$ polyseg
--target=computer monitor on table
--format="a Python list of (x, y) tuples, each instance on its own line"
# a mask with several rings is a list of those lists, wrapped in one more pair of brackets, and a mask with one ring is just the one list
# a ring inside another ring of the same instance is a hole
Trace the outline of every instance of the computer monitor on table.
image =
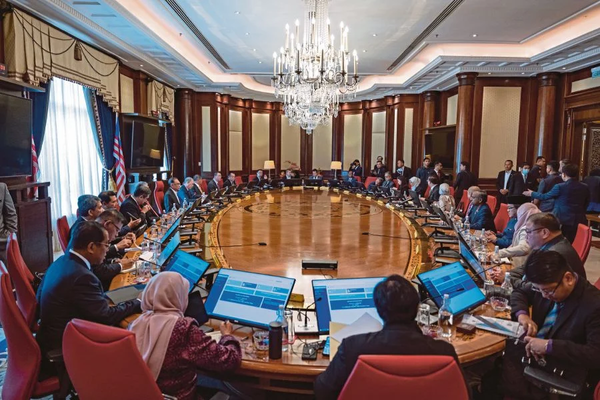
[(449, 294), (450, 300), (449, 308), (454, 315), (458, 315), (469, 311), (477, 307), (486, 301), (486, 297), (478, 287), (473, 279), (465, 270), (460, 262), (455, 262), (417, 275), (417, 278), (425, 289), (432, 300), (438, 307), (442, 306), (444, 294)]
[(222, 268), (217, 275), (205, 305), (208, 315), (213, 318), (227, 320), (244, 325), (268, 329), (269, 323), (276, 320), (279, 306), (286, 306), (295, 283), (295, 278), (283, 277)]
[(464, 240), (460, 236), (459, 243), (459, 252), (462, 258), (473, 273), (478, 279), (482, 286), (486, 279), (485, 269), (480, 263), (476, 255)]
[(182, 215), (179, 215), (176, 219), (167, 230), (163, 236), (160, 241), (161, 245), (165, 246), (178, 229), (182, 219)]
[(351, 324), (361, 317), (364, 313), (368, 313), (382, 323), (382, 321), (378, 314), (373, 301), (373, 292), (376, 285), (385, 279), (384, 277), (373, 277), (369, 278), (320, 279), (312, 281), (314, 299), (316, 300), (315, 307), (319, 334), (327, 334), (329, 331), (329, 323), (332, 321), (347, 324)]
[(156, 261), (156, 264), (161, 267), (168, 261), (178, 248), (180, 244), (180, 235), (177, 231), (162, 250), (159, 256)]
[(194, 289), (196, 285), (200, 280), (208, 268), (210, 264), (198, 257), (184, 251), (178, 250), (169, 261), (165, 268), (165, 271), (177, 272), (185, 278), (190, 283), (190, 293)]

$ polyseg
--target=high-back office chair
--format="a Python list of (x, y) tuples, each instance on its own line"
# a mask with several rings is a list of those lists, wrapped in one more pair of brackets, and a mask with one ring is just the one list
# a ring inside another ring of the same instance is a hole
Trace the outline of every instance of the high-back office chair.
[(426, 189), (426, 191), (424, 195), (424, 199), (425, 198), (427, 199), (429, 196), (431, 189), (432, 188), (428, 185)]
[(57, 220), (57, 224), (58, 238), (61, 247), (64, 253), (68, 246), (68, 241), (70, 227), (69, 226), (66, 216), (62, 216)]
[(18, 266), (26, 276), (28, 282), (32, 283), (35, 280), (33, 275), (27, 266), (22, 256), (18, 242), (16, 233), (12, 233), (9, 238), (7, 249), (7, 258), (8, 264), (14, 264)]
[(507, 226), (510, 219), (508, 212), (508, 208), (507, 204), (501, 203), (497, 214), (495, 218), (494, 219), (494, 223), (496, 227), (498, 233), (499, 233), (503, 232), (506, 227)]
[(461, 200), (457, 206), (457, 208), (459, 208), (463, 210), (465, 213), (468, 208), (470, 202), (468, 196), (468, 191), (466, 190), (464, 190), (462, 194)]
[(239, 185), (243, 183), (242, 177), (240, 176), (236, 176), (235, 179), (236, 185)]
[[(38, 381), (41, 361), (40, 349), (15, 302), (12, 287), (8, 274), (3, 272), (0, 276), (0, 321), (5, 333), (10, 357), (2, 389), (2, 400), (19, 400), (43, 397), (59, 391), (59, 378), (51, 377), (42, 381)], [(5, 268), (0, 261), (0, 271)]]
[(487, 203), (493, 215), (497, 214), (496, 213), (497, 202), (497, 198), (495, 196), (487, 195)]
[(366, 178), (365, 183), (365, 187), (368, 188), (371, 183), (377, 180), (377, 177), (374, 177), (370, 176)]
[(256, 177), (256, 174), (250, 174), (248, 177), (248, 183), (252, 182)]
[(27, 325), (32, 332), (37, 331), (38, 327), (36, 319), (36, 314), (37, 302), (35, 293), (32, 285), (33, 277), (30, 281), (24, 270), (30, 271), (25, 265), (21, 266), (19, 262), (16, 262), (16, 251), (18, 251), (18, 244), (15, 249), (16, 240), (11, 237), (9, 240), (9, 255), (7, 264), (7, 268), (10, 278), (13, 282), (16, 293), (16, 297), (17, 305)]
[(142, 358), (136, 345), (135, 334), (126, 330), (77, 319), (73, 319), (66, 327), (63, 337), (63, 355), (67, 370), (72, 383), (80, 398), (86, 400), (103, 400), (109, 398), (113, 400), (143, 399), (152, 400), (161, 400), (168, 397), (162, 395), (150, 371)]
[(155, 182), (154, 193), (153, 191), (154, 205), (153, 203), (154, 208), (158, 215), (162, 215), (163, 211), (164, 203), (164, 199), (165, 193), (164, 189), (165, 187), (164, 182), (159, 180)]
[(444, 388), (444, 399), (451, 400), (468, 400), (468, 391), (460, 369), (453, 357), (447, 356), (407, 356), (385, 355), (361, 355), (358, 360), (340, 395), (337, 400), (356, 400), (369, 398), (422, 399), (430, 399), (440, 397), (440, 388)]
[(355, 176), (355, 177), (358, 182), (362, 182), (362, 178), (359, 176)]
[(582, 261), (585, 264), (590, 251), (591, 246), (592, 232), (589, 226), (582, 224), (578, 224), (577, 232), (573, 244), (574, 249), (576, 250)]
[(202, 192), (206, 194), (208, 193), (207, 184), (206, 180), (204, 179), (202, 179), (200, 185)]

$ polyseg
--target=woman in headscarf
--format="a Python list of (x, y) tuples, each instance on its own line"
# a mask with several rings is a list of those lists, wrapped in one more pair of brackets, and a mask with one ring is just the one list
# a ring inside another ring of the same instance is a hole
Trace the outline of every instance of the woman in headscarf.
[(450, 214), (451, 210), (455, 208), (455, 201), (454, 197), (450, 195), (450, 186), (446, 183), (442, 183), (439, 190), (440, 196), (438, 203), (439, 208), (446, 213)]
[(241, 349), (239, 341), (232, 335), (232, 328), (229, 322), (222, 323), (220, 327), (222, 335), (218, 343), (202, 331), (195, 319), (183, 316), (188, 304), (189, 283), (180, 274), (173, 272), (163, 272), (152, 278), (147, 285), (142, 295), (141, 304), (143, 314), (129, 326), (129, 330), (135, 333), (137, 346), (144, 360), (148, 366), (162, 392), (175, 397), (180, 400), (188, 400), (197, 399), (196, 388), (198, 380), (197, 369), (221, 372), (235, 370), (241, 363)]
[[(511, 257), (513, 269), (523, 268), (531, 249), (526, 239), (526, 224), (528, 217), (541, 212), (536, 205), (532, 203), (525, 203), (518, 208), (517, 213), (517, 222), (515, 226), (515, 231), (511, 245), (507, 248), (499, 250), (499, 257)], [(490, 275), (494, 281), (503, 281), (502, 271), (492, 270)]]
[(415, 191), (417, 189), (421, 182), (421, 179), (415, 176), (409, 179), (409, 186), (410, 190)]

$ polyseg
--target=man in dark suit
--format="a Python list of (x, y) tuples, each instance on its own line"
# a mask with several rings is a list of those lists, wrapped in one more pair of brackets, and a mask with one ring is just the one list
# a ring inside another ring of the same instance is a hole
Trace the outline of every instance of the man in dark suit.
[(478, 182), (476, 177), (470, 170), (470, 164), (466, 161), (462, 161), (460, 164), (460, 171), (457, 175), (456, 179), (453, 186), (455, 191), (454, 194), (455, 204), (459, 204), (462, 198), (463, 192), (468, 189), (472, 186), (477, 186)]
[(221, 173), (217, 171), (214, 175), (212, 180), (208, 182), (207, 187), (209, 193), (211, 192), (218, 191), (219, 189), (219, 183), (221, 180)]
[(458, 364), (458, 358), (453, 346), (445, 341), (435, 340), (422, 333), (415, 320), (419, 304), (419, 297), (416, 290), (409, 281), (398, 275), (392, 275), (374, 287), (373, 300), (378, 313), (384, 323), (383, 330), (376, 332), (351, 336), (343, 340), (335, 356), (329, 365), (326, 371), (319, 375), (315, 382), (315, 394), (317, 399), (336, 399), (351, 373), (360, 355), (445, 355), (453, 357)]
[(344, 181), (344, 185), (349, 187), (352, 188), (358, 186), (358, 182), (354, 175), (354, 171), (353, 170), (349, 170), (346, 178)]
[(264, 176), (264, 171), (259, 169), (256, 174), (255, 178), (252, 181), (256, 187), (261, 187), (267, 184), (268, 184), (268, 182), (266, 178)]
[[(555, 185), (563, 182), (561, 175), (558, 173), (559, 165), (558, 161), (550, 161), (546, 167), (546, 172), (547, 174), (545, 178), (541, 180), (538, 187), (537, 192), (544, 194), (550, 192)], [(534, 200), (534, 202), (542, 212), (551, 212), (554, 208), (554, 199), (550, 199), (542, 201), (538, 200)]]
[(416, 190), (416, 191), (420, 196), (424, 196), (427, 188), (429, 175), (434, 171), (430, 166), (431, 164), (431, 160), (428, 156), (423, 159), (423, 165), (417, 170), (416, 175), (420, 180), (420, 183)]
[(62, 336), (67, 323), (74, 318), (78, 318), (108, 325), (116, 325), (123, 319), (132, 314), (141, 312), (139, 300), (133, 300), (110, 306), (109, 301), (104, 295), (101, 282), (92, 271), (93, 266), (101, 263), (104, 259), (109, 245), (107, 232), (101, 225), (94, 221), (85, 221), (74, 229), (71, 249), (64, 255), (59, 258), (48, 268), (38, 289), (37, 296), (40, 320), (40, 326), (36, 339), (40, 345), (42, 355), (45, 355), (48, 351), (62, 347)]
[(501, 203), (507, 203), (507, 198), (509, 191), (509, 183), (512, 176), (517, 173), (513, 169), (513, 160), (506, 160), (504, 164), (504, 170), (499, 172), (496, 183), (496, 188), (499, 192), (498, 199)]
[(487, 204), (487, 192), (483, 191), (478, 191), (473, 193), (472, 198), (472, 206), (467, 216), (469, 219), (471, 229), (478, 230), (485, 229), (489, 231), (496, 231), (494, 221), (493, 215), (490, 208)]
[(68, 239), (70, 240), (72, 235), (72, 231), (81, 223), (87, 221), (93, 221), (104, 211), (101, 201), (99, 197), (92, 195), (81, 195), (78, 199), (78, 213), (79, 215), (77, 219), (71, 227), (69, 231)]
[(508, 186), (508, 196), (518, 196), (529, 190), (534, 186), (531, 178), (529, 175), (530, 169), (530, 165), (526, 162), (521, 165), (520, 171), (511, 176)]
[(583, 179), (582, 183), (587, 184), (590, 194), (590, 202), (588, 206), (587, 213), (600, 213), (600, 168), (595, 168), (597, 169), (593, 169), (587, 177)]
[(231, 186), (236, 187), (237, 185), (235, 178), (236, 177), (235, 173), (231, 172), (228, 175), (227, 179), (224, 181), (223, 186), (224, 187), (226, 188)]
[(429, 194), (427, 198), (427, 203), (431, 204), (431, 203), (439, 201), (440, 197), (440, 181), (437, 175), (433, 175), (433, 174), (428, 177), (428, 184), (430, 188)]
[(385, 188), (390, 190), (393, 188), (395, 188), (395, 186), (391, 172), (387, 171), (384, 176), (384, 180), (382, 184), (382, 188)]
[(382, 185), (383, 183), (383, 178), (377, 178), (376, 180), (370, 183), (367, 189), (370, 192), (377, 192)]
[(387, 173), (387, 168), (383, 165), (382, 161), (377, 161), (377, 163), (374, 168), (371, 174), (372, 176), (384, 178), (386, 171)]
[(542, 180), (546, 177), (547, 173), (546, 169), (547, 165), (546, 160), (544, 156), (538, 156), (536, 159), (536, 165), (534, 165), (530, 172), (530, 176), (532, 183), (532, 190), (537, 191)]
[(562, 178), (564, 182), (556, 185), (547, 193), (543, 194), (529, 190), (522, 194), (533, 197), (533, 199), (544, 200), (554, 199), (555, 201), (552, 213), (556, 216), (562, 225), (562, 233), (572, 244), (576, 236), (578, 224), (587, 224), (586, 211), (589, 201), (589, 191), (586, 185), (578, 181), (578, 175), (579, 171), (577, 165), (569, 164), (562, 167)]
[(202, 189), (201, 187), (202, 179), (200, 175), (194, 175), (193, 179), (194, 183), (191, 189), (192, 192), (194, 196), (194, 198), (198, 198), (202, 196), (204, 194)]
[(433, 171), (438, 178), (440, 182), (440, 184), (445, 182), (446, 178), (446, 176), (443, 171), (443, 166), (442, 162), (438, 161), (434, 163), (434, 171)]
[(574, 272), (559, 253), (552, 251), (531, 253), (525, 265), (526, 280), (531, 284), (514, 290), (510, 300), (513, 319), (518, 321), (526, 333), (524, 340), (525, 345), (508, 340), (503, 366), (504, 394), (512, 398), (535, 399), (547, 398), (548, 393), (542, 391), (528, 381), (523, 375), (522, 357), (526, 355), (537, 360), (544, 358), (548, 365), (557, 367), (577, 376), (584, 376), (587, 372), (587, 381), (590, 385), (586, 394), (581, 398), (590, 398), (598, 381), (598, 372), (600, 368), (600, 292), (583, 277)]
[(414, 176), (410, 167), (406, 166), (403, 159), (401, 159), (397, 161), (397, 165), (395, 173), (395, 178), (404, 177), (407, 182), (413, 176)]
[(134, 191), (133, 195), (125, 199), (121, 205), (120, 210), (124, 217), (131, 220), (140, 220), (140, 223), (134, 228), (136, 229), (144, 224), (148, 225), (149, 220), (151, 217), (156, 215), (148, 201), (152, 192), (146, 182), (140, 182)]
[(170, 177), (168, 181), (169, 185), (169, 189), (166, 192), (164, 198), (164, 207), (165, 212), (169, 212), (175, 209), (179, 209), (181, 206), (181, 201), (179, 198), (178, 193), (181, 187), (181, 184), (178, 178), (174, 177)]

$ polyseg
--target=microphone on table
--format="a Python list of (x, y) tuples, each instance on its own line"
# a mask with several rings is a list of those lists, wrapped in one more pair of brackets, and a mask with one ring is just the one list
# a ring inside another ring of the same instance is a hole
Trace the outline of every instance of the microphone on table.
[[(308, 325), (308, 313), (309, 309), (312, 305), (316, 305), (316, 303), (322, 300), (322, 297), (319, 297), (305, 308), (304, 311), (304, 325), (298, 326), (296, 328), (296, 332), (300, 333), (303, 332), (310, 332), (312, 331)], [(301, 321), (302, 310), (300, 310), (298, 316)]]

